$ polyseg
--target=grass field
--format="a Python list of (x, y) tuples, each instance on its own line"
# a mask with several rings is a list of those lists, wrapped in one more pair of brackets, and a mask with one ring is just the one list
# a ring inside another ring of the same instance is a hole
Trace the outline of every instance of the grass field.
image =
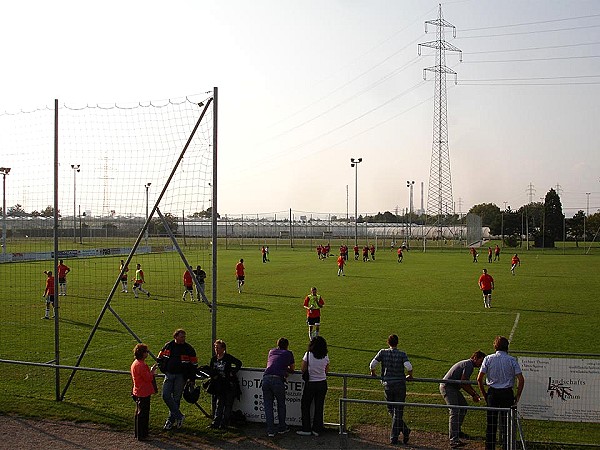
[[(391, 332), (400, 335), (400, 347), (406, 351), (414, 367), (415, 378), (441, 378), (453, 363), (480, 349), (490, 354), (495, 334), (511, 336), (511, 350), (598, 353), (600, 338), (596, 331), (600, 309), (596, 294), (600, 289), (600, 254), (563, 254), (563, 249), (520, 253), (522, 265), (512, 277), (510, 271), (510, 250), (503, 251), (500, 263), (487, 264), (486, 255), (481, 254), (479, 263), (473, 264), (468, 251), (408, 251), (402, 264), (396, 263), (396, 253), (380, 248), (374, 261), (363, 263), (350, 257), (345, 277), (337, 277), (335, 257), (320, 262), (312, 249), (270, 248), (270, 262), (263, 265), (259, 247), (232, 250), (219, 249), (217, 327), (219, 337), (227, 342), (229, 352), (241, 359), (246, 367), (264, 367), (268, 350), (280, 336), (287, 336), (298, 360), (305, 350), (308, 339), (302, 300), (313, 284), (324, 298), (321, 333), (328, 341), (332, 372), (367, 374), (369, 362)], [(5, 371), (0, 396), (0, 412), (101, 422), (124, 427), (131, 427), (130, 379), (126, 376), (78, 372), (63, 402), (55, 402), (54, 371), (30, 366), (2, 365)], [(175, 252), (134, 256), (131, 269), (140, 261), (145, 272), (150, 298), (134, 299), (132, 293), (124, 294), (118, 289), (110, 306), (156, 354), (178, 326), (186, 329), (189, 342), (196, 347), (201, 363), (209, 361), (211, 346), (211, 315), (206, 305), (181, 301), (183, 264)], [(50, 262), (0, 264), (4, 318), (0, 327), (0, 358), (45, 362), (54, 360), (54, 321), (42, 321), (44, 274)], [(119, 257), (66, 260), (72, 271), (68, 276), (68, 296), (60, 298), (60, 364), (74, 365), (118, 275)], [(110, 312), (106, 312), (83, 360), (82, 366), (128, 370), (135, 340)], [(528, 421), (524, 429), (527, 439), (590, 443), (600, 442), (600, 427), (596, 424), (548, 424)], [(435, 383), (410, 383), (408, 402), (442, 403)], [(496, 281), (492, 309), (484, 310), (477, 280), (484, 266)], [(349, 396), (382, 400), (381, 386), (373, 382), (356, 381)], [(374, 421), (388, 424), (382, 407), (375, 412), (350, 407), (350, 424)], [(332, 379), (326, 413), (328, 421), (337, 422), (337, 391), (341, 382)], [(245, 260), (247, 281), (243, 294), (237, 294), (233, 268), (239, 257)], [(184, 251), (192, 266), (200, 263), (207, 270), (211, 264), (208, 250), (190, 248)], [(158, 397), (153, 403), (152, 426), (159, 427), (167, 411)], [(423, 422), (443, 433), (448, 422), (445, 412), (435, 418)], [(197, 416), (198, 427), (205, 428), (201, 413), (190, 408), (190, 417)], [(207, 295), (211, 293), (214, 274), (208, 269)], [(61, 371), (61, 391), (70, 371)]]

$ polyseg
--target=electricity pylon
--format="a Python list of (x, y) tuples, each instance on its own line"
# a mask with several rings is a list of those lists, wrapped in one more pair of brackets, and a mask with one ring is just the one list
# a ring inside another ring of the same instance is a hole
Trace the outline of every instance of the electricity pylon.
[(454, 37), (456, 37), (456, 28), (450, 23), (443, 19), (441, 5), (440, 3), (438, 19), (425, 21), (425, 30), (427, 34), (427, 24), (436, 26), (436, 40), (418, 44), (418, 53), (421, 54), (421, 47), (427, 47), (435, 49), (435, 65), (424, 69), (423, 76), (425, 80), (427, 71), (434, 72), (435, 76), (434, 100), (433, 140), (427, 206), (427, 213), (431, 218), (435, 216), (441, 238), (443, 218), (454, 213), (448, 139), (447, 108), (446, 74), (454, 74), (456, 83), (456, 72), (446, 66), (446, 51), (459, 52), (462, 62), (462, 51), (444, 40), (444, 28), (452, 28)]

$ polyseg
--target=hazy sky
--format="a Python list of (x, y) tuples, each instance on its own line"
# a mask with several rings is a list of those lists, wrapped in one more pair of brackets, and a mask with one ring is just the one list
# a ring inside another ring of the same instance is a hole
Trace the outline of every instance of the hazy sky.
[[(289, 210), (345, 214), (348, 200), (351, 216), (354, 208), (355, 173), (349, 158), (364, 158), (358, 169), (359, 214), (407, 208), (409, 195), (406, 180), (415, 180), (414, 204), (419, 209), (422, 181), (427, 195), (433, 133), (433, 73), (423, 80), (423, 69), (434, 64), (433, 50), (425, 48), (419, 57), (416, 44), (435, 40), (435, 27), (424, 33), (424, 21), (437, 19), (438, 2), (419, 0), (359, 0), (136, 1), (19, 1), (4, 3), (0, 23), (0, 37), (3, 43), (0, 112), (53, 104), (55, 97), (62, 103), (87, 104), (158, 100), (198, 94), (219, 86), (219, 213), (263, 213)], [(532, 198), (536, 202), (557, 184), (567, 216), (586, 208), (588, 191), (590, 214), (600, 209), (600, 146), (597, 137), (600, 90), (600, 1), (463, 0), (442, 3), (444, 19), (456, 26), (456, 39), (447, 31), (446, 40), (463, 51), (463, 60), (448, 52), (446, 64), (458, 73), (458, 85), (448, 76), (448, 117), (450, 162), (455, 210), (465, 212), (474, 204), (489, 202), (518, 208)]]

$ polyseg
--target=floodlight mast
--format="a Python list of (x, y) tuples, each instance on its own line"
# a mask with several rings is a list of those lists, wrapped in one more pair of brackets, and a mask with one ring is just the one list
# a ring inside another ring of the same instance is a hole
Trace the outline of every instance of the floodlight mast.
[(359, 245), (358, 244), (358, 207), (357, 209), (358, 201), (358, 197), (357, 192), (358, 194), (357, 183), (357, 176), (358, 164), (362, 162), (362, 158), (351, 158), (351, 167), (355, 168), (355, 246)]
[(0, 172), (3, 176), (3, 214), (2, 237), (2, 254), (5, 255), (6, 253), (6, 177), (12, 168), (0, 167)]
[(74, 179), (74, 188), (73, 219), (73, 239), (75, 243), (77, 241), (76, 234), (76, 173), (80, 172), (80, 165), (71, 164), (71, 168), (73, 169)]

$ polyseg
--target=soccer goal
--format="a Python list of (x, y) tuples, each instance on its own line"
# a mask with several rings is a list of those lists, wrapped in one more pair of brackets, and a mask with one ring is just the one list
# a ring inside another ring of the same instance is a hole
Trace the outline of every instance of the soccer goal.
[[(216, 289), (216, 241), (211, 234), (216, 228), (216, 130), (218, 89), (214, 88), (205, 94), (161, 101), (105, 105), (58, 105), (33, 110), (0, 113), (0, 144), (3, 169), (9, 169), (4, 178), (3, 234), (0, 273), (11, 299), (13, 319), (0, 325), (0, 341), (7, 343), (23, 329), (28, 329), (28, 337), (41, 344), (31, 355), (6, 345), (0, 346), (0, 358), (76, 366), (83, 365), (107, 368), (106, 361), (117, 360), (99, 348), (115, 347), (115, 329), (126, 330), (129, 343), (146, 342), (156, 352), (176, 328), (189, 328), (188, 335), (197, 342), (213, 341), (216, 332)], [(43, 295), (49, 275), (44, 272), (53, 272), (54, 305)], [(189, 271), (194, 282), (191, 291), (184, 286), (183, 275)], [(125, 345), (122, 357), (130, 360), (131, 346)], [(73, 377), (74, 370), (62, 393), (63, 397)]]

